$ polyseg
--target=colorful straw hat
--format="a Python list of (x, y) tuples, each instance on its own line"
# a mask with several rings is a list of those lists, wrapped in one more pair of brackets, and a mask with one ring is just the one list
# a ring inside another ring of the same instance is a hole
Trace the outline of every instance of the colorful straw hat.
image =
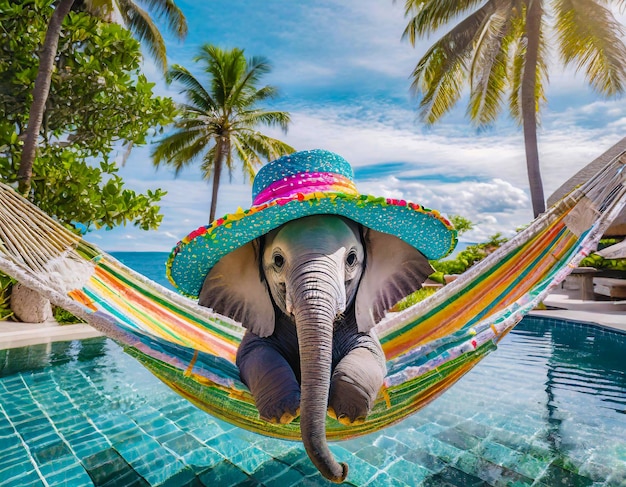
[(322, 150), (312, 150), (293, 153), (271, 162), (260, 169), (254, 180), (252, 193), (253, 203), (249, 210), (238, 210), (194, 231), (180, 241), (173, 250), (166, 265), (168, 278), (180, 292), (190, 297), (198, 297), (206, 276), (221, 257), (289, 221), (316, 214), (331, 214), (346, 217), (374, 230), (394, 235), (416, 248), (429, 259), (439, 259), (449, 254), (457, 244), (456, 233), (451, 223), (437, 212), (407, 201), (359, 194), (354, 184), (352, 168), (346, 160), (334, 153)]

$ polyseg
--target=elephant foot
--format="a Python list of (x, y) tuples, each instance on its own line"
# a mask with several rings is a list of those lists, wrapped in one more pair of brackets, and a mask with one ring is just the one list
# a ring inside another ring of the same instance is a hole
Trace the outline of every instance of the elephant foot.
[(283, 398), (277, 402), (268, 404), (261, 406), (257, 405), (261, 419), (262, 419), (273, 424), (289, 424), (300, 415), (300, 393), (295, 394), (295, 393)]
[(329, 399), (329, 405), (327, 411), (329, 416), (347, 426), (363, 424), (370, 410), (372, 402), (372, 398), (360, 387), (356, 384), (346, 381), (346, 379), (337, 379), (332, 382)]
[(353, 420), (348, 416), (344, 414), (341, 414), (338, 416), (333, 407), (329, 406), (327, 410), (328, 416), (338, 421), (342, 424), (349, 426), (359, 425), (364, 423), (366, 418), (365, 416), (361, 417), (357, 417), (357, 418)]

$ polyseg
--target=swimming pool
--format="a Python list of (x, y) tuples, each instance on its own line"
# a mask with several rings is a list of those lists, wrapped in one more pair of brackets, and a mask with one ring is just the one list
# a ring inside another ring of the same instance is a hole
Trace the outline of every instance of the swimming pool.
[[(371, 435), (330, 445), (337, 458), (350, 464), (349, 484), (375, 486), (511, 486), (615, 486), (626, 485), (626, 336), (591, 326), (528, 316), (500, 344), (498, 348), (440, 398), (402, 423)], [(109, 339), (103, 338), (0, 351), (0, 486), (71, 485), (123, 486), (130, 485), (199, 486), (304, 486), (325, 484), (310, 462), (301, 444), (268, 438), (235, 428), (202, 412), (170, 390)]]

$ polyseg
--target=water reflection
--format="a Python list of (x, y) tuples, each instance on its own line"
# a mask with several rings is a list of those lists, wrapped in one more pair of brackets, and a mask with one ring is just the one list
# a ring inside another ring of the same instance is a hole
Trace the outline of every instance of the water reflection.
[(81, 341), (78, 340), (42, 344), (12, 349), (0, 350), (0, 377), (9, 376), (21, 372), (35, 371), (46, 367), (62, 365), (71, 362), (89, 362), (99, 357), (105, 356), (107, 352), (106, 348), (107, 338), (100, 337)]

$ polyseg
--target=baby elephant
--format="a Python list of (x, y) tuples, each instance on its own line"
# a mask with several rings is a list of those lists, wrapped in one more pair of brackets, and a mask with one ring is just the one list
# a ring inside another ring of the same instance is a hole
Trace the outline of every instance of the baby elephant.
[(332, 215), (316, 215), (294, 220), (222, 257), (206, 277), (198, 302), (243, 323), (248, 330), (238, 350), (237, 361), (242, 380), (250, 389), (261, 417), (270, 422), (288, 423), (299, 415), (303, 442), (311, 459), (324, 476), (335, 481), (343, 481), (347, 473), (347, 465), (336, 462), (327, 446), (325, 431), (326, 413), (344, 424), (352, 424), (364, 421), (381, 387), (386, 371), (384, 354), (372, 328), (397, 301), (418, 288), (433, 271), (426, 258), (416, 249), (396, 237), (366, 228), (346, 218)]

